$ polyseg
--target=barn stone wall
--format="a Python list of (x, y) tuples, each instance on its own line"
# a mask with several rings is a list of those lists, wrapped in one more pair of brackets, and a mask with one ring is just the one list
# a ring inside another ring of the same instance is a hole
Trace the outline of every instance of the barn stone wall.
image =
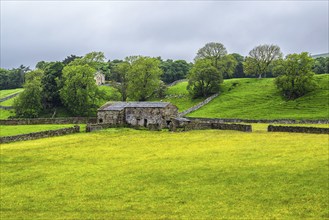
[(178, 111), (176, 107), (172, 105), (169, 105), (164, 108), (128, 108), (125, 109), (125, 122), (130, 125), (134, 126), (138, 126), (149, 127), (149, 125), (163, 127), (167, 127), (167, 126), (171, 120), (171, 118), (176, 116)]
[(97, 123), (102, 124), (106, 124), (121, 125), (125, 123), (124, 118), (124, 110), (118, 111), (107, 111), (103, 110), (105, 111), (98, 111), (97, 116)]

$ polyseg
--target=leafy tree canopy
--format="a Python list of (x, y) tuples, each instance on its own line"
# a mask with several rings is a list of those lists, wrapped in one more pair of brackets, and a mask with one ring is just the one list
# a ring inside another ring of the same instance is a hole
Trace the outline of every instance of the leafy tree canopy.
[(329, 73), (329, 57), (317, 57), (319, 58), (315, 58), (314, 66), (313, 67), (313, 71), (317, 74), (322, 74)]
[(90, 66), (86, 64), (84, 65), (69, 65), (63, 68), (63, 86), (60, 91), (60, 96), (63, 103), (74, 115), (81, 116), (89, 116), (93, 115), (96, 111), (102, 98), (104, 97), (104, 92), (100, 91), (95, 83), (94, 78), (95, 69)]
[(287, 56), (284, 60), (282, 59), (278, 61), (276, 67), (274, 71), (278, 76), (275, 81), (277, 87), (282, 93), (285, 98), (289, 100), (295, 99), (304, 95), (311, 91), (315, 88), (316, 84), (314, 80), (314, 73), (312, 72), (312, 68), (315, 61), (305, 52), (304, 52), (300, 54), (291, 54)]
[(188, 78), (189, 79), (187, 88), (192, 96), (193, 98), (202, 97), (206, 97), (210, 95), (218, 92), (220, 88), (220, 83), (224, 82), (223, 81), (223, 78), (221, 72), (219, 72), (217, 68), (214, 67), (212, 61), (208, 59), (199, 59), (201, 60), (197, 60), (189, 73)]
[(162, 81), (168, 84), (174, 82), (174, 81), (186, 78), (186, 77), (188, 73), (191, 68), (192, 64), (188, 63), (184, 60), (178, 60), (174, 61), (170, 59), (169, 59), (165, 61), (161, 61), (160, 66), (161, 70), (162, 68), (163, 73), (161, 77)]
[(221, 43), (212, 42), (208, 43), (203, 47), (199, 49), (195, 58), (195, 62), (196, 61), (200, 59), (208, 59), (212, 61), (213, 66), (217, 67), (218, 62), (221, 58), (227, 54), (227, 51), (225, 47), (222, 43)]
[(131, 99), (141, 101), (145, 101), (154, 94), (155, 90), (159, 87), (160, 83), (160, 77), (163, 71), (159, 68), (160, 62), (158, 59), (154, 58), (138, 56), (128, 57), (127, 60), (128, 63), (131, 63), (131, 68), (129, 72), (129, 77), (128, 75), (129, 80), (128, 95)]
[(246, 59), (244, 63), (244, 72), (248, 75), (257, 75), (260, 79), (264, 73), (265, 77), (266, 77), (266, 73), (270, 72), (271, 68), (271, 64), (276, 60), (282, 58), (282, 53), (279, 46), (275, 45), (271, 45), (263, 44), (265, 45), (260, 45), (252, 49)]
[(15, 99), (14, 104), (15, 114), (16, 112), (16, 117), (27, 118), (34, 118), (39, 116), (43, 109), (42, 106), (42, 94), (41, 79), (43, 75), (44, 74), (42, 70), (37, 69), (26, 74), (26, 81), (24, 85), (24, 91), (20, 93), (17, 99)]
[(62, 62), (51, 62), (46, 64), (43, 68), (44, 70), (44, 75), (42, 78), (43, 101), (43, 105), (45, 109), (49, 108), (62, 105), (61, 104), (60, 95), (59, 96), (59, 91), (61, 87), (62, 69), (63, 71), (64, 66)]

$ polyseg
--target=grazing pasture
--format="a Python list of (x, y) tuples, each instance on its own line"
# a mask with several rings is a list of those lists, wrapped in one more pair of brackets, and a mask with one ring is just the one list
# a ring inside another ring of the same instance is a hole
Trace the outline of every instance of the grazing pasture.
[(14, 110), (8, 110), (0, 109), (0, 119), (7, 119), (11, 116), (14, 116), (15, 114)]
[[(196, 105), (200, 102), (202, 102), (205, 98), (192, 99), (188, 92), (187, 87), (188, 83), (187, 81), (185, 82), (181, 82), (173, 86), (168, 87), (167, 91), (166, 92), (166, 98), (161, 99), (162, 101), (166, 102), (170, 102), (178, 107), (180, 113)], [(159, 102), (160, 99), (155, 99)]]
[(307, 218), (318, 219), (329, 219), (328, 180), (329, 165), (328, 160), (328, 135), (288, 133), (268, 133), (259, 128), (256, 132), (250, 133), (231, 131), (210, 130), (176, 133), (126, 129), (109, 129), (92, 133), (84, 133), (1, 145), (0, 215), (2, 219), (172, 219), (208, 219), (222, 218), (229, 219), (303, 219)]
[(322, 75), (316, 75), (315, 77), (318, 87), (312, 92), (295, 100), (287, 101), (283, 99), (274, 84), (274, 79), (236, 79), (224, 80), (221, 94), (208, 104), (196, 111), (189, 114), (188, 116), (193, 117), (220, 118), (262, 119), (329, 119), (329, 99), (329, 74), (324, 74)]

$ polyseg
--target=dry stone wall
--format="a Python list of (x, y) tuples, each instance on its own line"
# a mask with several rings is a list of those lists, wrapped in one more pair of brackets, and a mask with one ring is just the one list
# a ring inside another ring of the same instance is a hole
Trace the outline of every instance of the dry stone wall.
[(210, 129), (229, 130), (233, 130), (247, 132), (252, 132), (252, 127), (251, 125), (235, 124), (231, 124), (213, 123), (204, 123), (192, 122), (183, 127), (184, 132), (185, 131), (192, 130), (199, 130)]
[(124, 125), (112, 124), (87, 124), (86, 128), (86, 132), (91, 132), (95, 131), (109, 128), (113, 128), (124, 127)]
[(31, 133), (12, 136), (10, 136), (0, 137), (0, 143), (6, 143), (18, 141), (32, 140), (37, 139), (49, 137), (66, 135), (68, 134), (79, 133), (80, 131), (80, 127), (76, 125), (76, 126), (70, 128), (66, 128), (55, 130), (50, 130), (38, 132)]
[(14, 107), (12, 106), (1, 106), (0, 104), (0, 109), (9, 110), (14, 109)]
[(209, 97), (203, 101), (196, 105), (180, 113), (179, 112), (179, 117), (182, 117), (194, 111), (195, 111), (200, 108), (207, 104), (219, 95), (219, 93), (217, 93)]
[(167, 85), (167, 87), (170, 87), (182, 82), (186, 82), (188, 80), (184, 79), (180, 79), (182, 80), (177, 80)]
[(172, 119), (172, 123), (170, 125), (170, 130), (173, 131), (179, 131), (198, 130), (209, 129), (230, 130), (234, 130), (246, 132), (252, 132), (252, 127), (251, 125), (237, 124), (227, 124), (216, 122), (208, 122), (192, 121), (188, 119), (184, 118), (175, 118), (177, 119)]
[(67, 118), (39, 118), (19, 119), (14, 119), (0, 120), (0, 125), (25, 125), (44, 124), (80, 124), (95, 123), (97, 122), (97, 118), (95, 117), (69, 117)]
[(271, 120), (261, 119), (257, 120), (249, 119), (231, 119), (211, 118), (200, 118), (188, 117), (184, 117), (187, 119), (191, 121), (195, 121), (211, 123), (268, 123), (287, 124), (329, 124), (329, 120), (300, 120), (282, 119)]
[(325, 134), (329, 134), (329, 128), (308, 127), (294, 126), (277, 126), (269, 125), (268, 128), (268, 132), (287, 132), (304, 133), (308, 133)]

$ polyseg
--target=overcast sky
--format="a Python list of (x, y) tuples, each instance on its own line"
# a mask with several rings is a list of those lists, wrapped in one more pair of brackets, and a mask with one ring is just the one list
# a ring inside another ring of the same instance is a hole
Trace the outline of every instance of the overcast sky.
[(96, 51), (103, 51), (107, 59), (122, 59), (127, 56), (133, 55), (160, 56), (164, 59), (184, 59), (188, 61), (192, 61), (198, 49), (208, 42), (218, 42), (223, 43), (229, 53), (239, 53), (245, 56), (254, 47), (261, 44), (276, 44), (280, 46), (284, 54), (295, 53), (306, 51), (315, 54), (328, 52), (328, 1), (220, 1), (7, 1), (1, 0), (1, 68), (8, 68), (17, 67), (21, 64), (34, 68), (37, 61), (60, 61), (69, 55), (83, 55), (89, 52)]

